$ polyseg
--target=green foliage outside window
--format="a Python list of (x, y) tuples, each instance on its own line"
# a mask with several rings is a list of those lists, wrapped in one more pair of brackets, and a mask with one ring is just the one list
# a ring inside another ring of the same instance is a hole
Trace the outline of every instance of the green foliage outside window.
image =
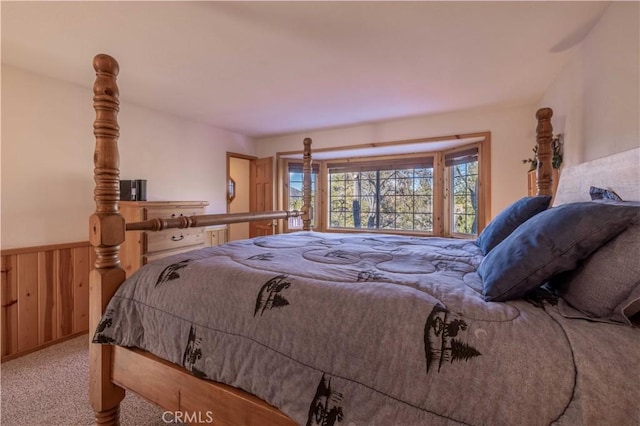
[(329, 227), (334, 228), (423, 231), (431, 232), (433, 228), (433, 168), (409, 168), (393, 170), (381, 170), (334, 172), (329, 172)]
[[(434, 228), (434, 187), (436, 183), (434, 177), (434, 157), (420, 157), (416, 158), (361, 163), (337, 162), (327, 164), (326, 212), (327, 223), (322, 229), (401, 231), (437, 233)], [(448, 187), (444, 188), (445, 202), (443, 213), (448, 214), (449, 219), (445, 223), (444, 235), (453, 234), (477, 235), (478, 223), (478, 150), (474, 147), (444, 153), (443, 169)], [(301, 164), (289, 163), (288, 200), (287, 210), (299, 210), (303, 207), (302, 192), (303, 180)], [(312, 175), (312, 205), (317, 208), (317, 181), (319, 169), (314, 168)], [(301, 229), (301, 220), (292, 217), (289, 221), (289, 229)]]
[[(288, 210), (300, 210), (303, 206), (303, 173), (295, 171), (289, 171), (289, 191)], [(311, 206), (316, 206), (316, 200), (315, 196), (316, 192), (316, 181), (317, 173), (315, 170), (311, 175)], [(302, 227), (302, 221), (298, 218), (291, 218), (289, 221), (289, 228), (295, 229)], [(310, 226), (315, 227), (315, 214), (313, 218)]]
[(452, 180), (452, 195), (451, 199), (452, 233), (477, 234), (478, 186), (478, 161), (468, 162), (469, 163), (458, 164), (450, 167)]

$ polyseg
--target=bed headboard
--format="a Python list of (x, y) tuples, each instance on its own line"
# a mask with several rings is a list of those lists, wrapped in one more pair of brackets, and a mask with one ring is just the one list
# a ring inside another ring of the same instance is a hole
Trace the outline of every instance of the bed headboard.
[(562, 168), (556, 196), (553, 205), (555, 206), (572, 202), (586, 201), (590, 200), (589, 189), (592, 186), (613, 190), (625, 201), (640, 201), (640, 147), (576, 165)]

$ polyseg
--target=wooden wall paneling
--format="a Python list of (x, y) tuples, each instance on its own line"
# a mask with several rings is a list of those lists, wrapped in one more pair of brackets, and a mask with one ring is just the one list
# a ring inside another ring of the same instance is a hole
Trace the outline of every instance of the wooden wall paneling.
[(27, 350), (38, 345), (38, 263), (39, 253), (33, 253), (21, 254), (17, 256), (17, 268), (18, 300), (18, 351), (22, 351)]
[(58, 297), (56, 277), (57, 279), (57, 252), (53, 250), (44, 251), (38, 252), (38, 327), (37, 331), (38, 337), (38, 344), (41, 345), (57, 338), (57, 319)]
[(3, 250), (1, 256), (2, 266), (0, 329), (1, 352), (2, 362), (83, 333), (88, 330), (89, 282), (89, 272), (96, 258), (95, 253), (87, 242)]
[(0, 295), (2, 309), (0, 330), (2, 345), (1, 353), (3, 357), (18, 351), (18, 293), (16, 275), (16, 255), (11, 256), (2, 256), (1, 277), (2, 279), (1, 284), (2, 286)]
[(74, 306), (73, 293), (74, 295), (74, 284), (73, 280), (74, 276), (73, 257), (73, 250), (68, 248), (58, 250), (58, 282), (59, 300), (60, 300), (58, 312), (59, 325), (58, 330), (58, 338), (72, 334), (73, 330), (74, 316), (73, 310)]
[(90, 260), (90, 254), (93, 250), (88, 246), (83, 248), (77, 248), (73, 249), (73, 320), (72, 332), (75, 333), (88, 330), (89, 323), (88, 318), (89, 295), (88, 288), (88, 278), (91, 267)]
[(0, 353), (4, 356), (6, 351), (5, 334), (5, 326), (7, 322), (6, 317), (6, 309), (9, 305), (5, 302), (7, 299), (7, 265), (6, 267), (7, 260), (7, 256), (2, 256), (0, 260), (1, 264), (0, 269), (0, 280), (1, 278), (0, 287)]

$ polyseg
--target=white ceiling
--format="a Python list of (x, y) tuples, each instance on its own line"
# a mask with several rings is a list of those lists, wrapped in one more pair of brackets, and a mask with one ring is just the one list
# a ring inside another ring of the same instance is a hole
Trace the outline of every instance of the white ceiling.
[(145, 2), (53, 2), (1, 2), (2, 62), (90, 88), (93, 83), (92, 57), (98, 53), (109, 53), (120, 62), (119, 84), (122, 100), (205, 122), (220, 128), (255, 137), (481, 107), (535, 104), (607, 7), (607, 2)]

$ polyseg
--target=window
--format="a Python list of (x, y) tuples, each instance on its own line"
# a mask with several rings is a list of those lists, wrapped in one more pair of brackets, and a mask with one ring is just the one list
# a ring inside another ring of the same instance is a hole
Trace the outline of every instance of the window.
[(333, 229), (345, 228), (350, 229), (420, 231), (433, 232), (433, 158), (421, 158), (408, 161), (384, 161), (361, 164), (337, 163), (328, 165), (329, 192), (328, 197), (328, 228)]
[(451, 224), (450, 228), (451, 234), (462, 234), (477, 235), (478, 223), (478, 151), (477, 146), (469, 149), (445, 154), (445, 164), (449, 178), (449, 182), (448, 189), (451, 195), (449, 198), (449, 219)]
[[(287, 192), (287, 210), (300, 210), (303, 206), (303, 166), (302, 162), (297, 162), (287, 161), (288, 175), (288, 183), (286, 184)], [(310, 226), (315, 227), (315, 217), (317, 213), (316, 202), (316, 186), (319, 168), (315, 163), (312, 167), (311, 184), (311, 204), (316, 212)], [(302, 217), (288, 218), (287, 228), (293, 230), (298, 230), (302, 229)]]
[[(398, 143), (400, 153), (395, 155), (382, 155), (367, 157), (358, 146), (345, 147), (335, 153), (326, 150), (313, 160), (312, 188), (313, 229), (326, 232), (391, 232), (422, 235), (472, 237), (482, 231), (490, 209), (489, 196), (489, 173), (490, 132), (458, 136), (436, 141), (440, 150), (426, 151), (434, 140), (426, 140), (414, 154), (409, 153), (416, 145)], [(281, 164), (285, 167), (283, 175), (283, 209), (288, 210), (300, 209), (302, 205), (302, 161), (295, 159), (285, 159)], [(288, 221), (284, 230), (297, 230), (302, 228), (302, 220), (295, 218)], [(296, 153), (284, 153), (290, 156)], [(351, 154), (356, 150), (357, 156)]]

